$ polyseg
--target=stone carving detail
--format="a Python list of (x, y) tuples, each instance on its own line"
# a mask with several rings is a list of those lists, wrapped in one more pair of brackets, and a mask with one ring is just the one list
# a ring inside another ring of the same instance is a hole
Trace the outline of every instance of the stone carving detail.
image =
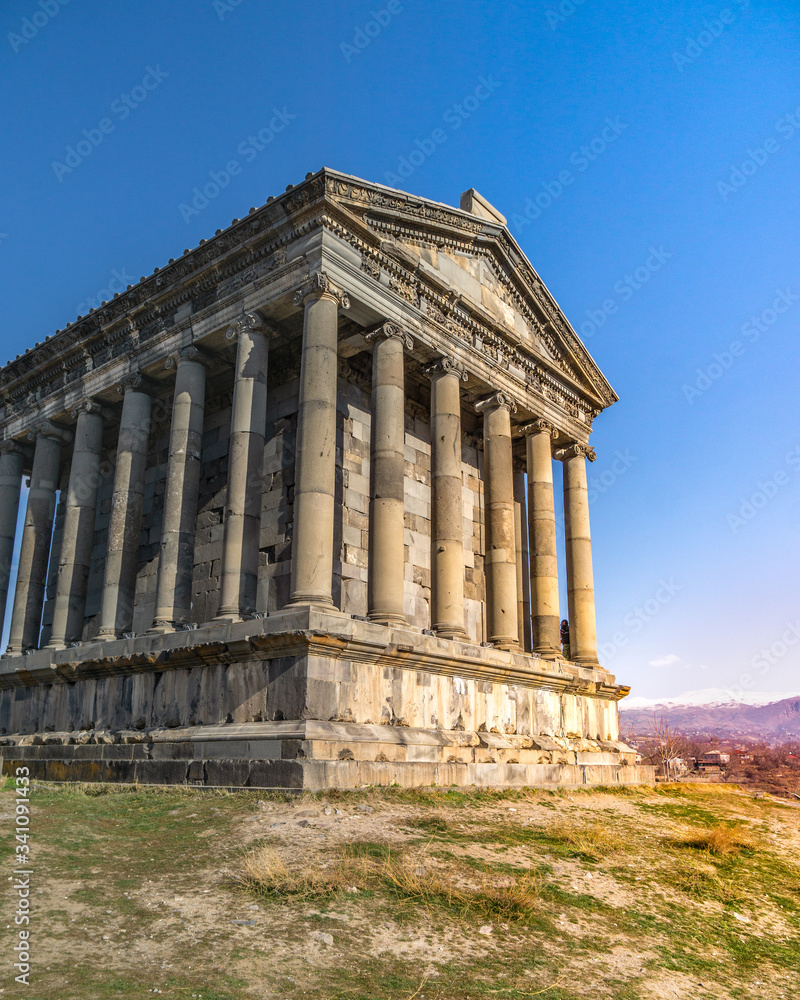
[(547, 431), (553, 439), (557, 438), (559, 433), (553, 424), (542, 418), (537, 418), (520, 428), (521, 434), (525, 436), (540, 431)]
[(349, 308), (350, 303), (348, 294), (333, 283), (325, 271), (316, 271), (310, 277), (295, 293), (293, 302), (297, 306), (304, 304), (308, 296), (320, 296), (326, 294), (332, 296), (338, 300), (340, 306), (345, 309)]
[(397, 277), (391, 277), (389, 283), (389, 287), (405, 300), (416, 306), (420, 305), (420, 296), (417, 286)]
[(489, 409), (500, 407), (507, 408), (512, 414), (516, 412), (517, 406), (516, 402), (505, 392), (499, 391), (484, 399), (479, 401), (474, 405), (477, 412), (482, 413)]
[(362, 255), (361, 269), (375, 279), (380, 279), (381, 269), (378, 263), (367, 256)]
[(406, 350), (411, 351), (414, 345), (413, 339), (402, 329), (400, 325), (392, 321), (387, 321), (365, 335), (365, 340), (370, 343), (380, 338), (396, 338), (401, 340)]
[(441, 374), (454, 374), (461, 380), (466, 382), (469, 378), (467, 370), (450, 357), (442, 356), (434, 362), (427, 366), (423, 370), (424, 374), (430, 377)]
[(594, 462), (597, 456), (593, 448), (586, 444), (575, 442), (557, 450), (553, 456), (558, 460), (563, 461), (566, 459), (583, 455), (590, 462)]
[(192, 344), (193, 345), (187, 345), (165, 359), (164, 367), (167, 369), (177, 368), (180, 363), (185, 362), (198, 362), (207, 366), (214, 360), (209, 354)]
[(236, 338), (242, 333), (248, 330), (264, 332), (268, 332), (269, 328), (260, 315), (254, 311), (249, 313), (244, 313), (230, 324), (226, 331), (226, 339), (231, 340)]

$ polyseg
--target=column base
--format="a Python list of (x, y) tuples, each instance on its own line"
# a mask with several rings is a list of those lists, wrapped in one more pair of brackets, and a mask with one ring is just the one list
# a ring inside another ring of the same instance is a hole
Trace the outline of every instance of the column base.
[(465, 629), (459, 626), (442, 624), (443, 625), (434, 624), (431, 629), (435, 634), (439, 638), (452, 640), (470, 642), (469, 636)]
[(55, 640), (51, 638), (48, 642), (43, 648), (48, 649), (62, 649), (67, 647), (67, 639), (55, 639)]
[(554, 659), (563, 658), (562, 650), (547, 646), (542, 646), (540, 647), (534, 647), (532, 651), (534, 653), (545, 659)]
[(145, 633), (149, 635), (158, 635), (176, 631), (176, 622), (156, 621)]
[(367, 621), (388, 626), (407, 626), (408, 623), (404, 615), (388, 612), (385, 613), (377, 611), (373, 611), (367, 613)]
[(521, 652), (521, 647), (518, 640), (501, 639), (490, 639), (489, 642), (494, 648), (506, 651), (510, 651)]

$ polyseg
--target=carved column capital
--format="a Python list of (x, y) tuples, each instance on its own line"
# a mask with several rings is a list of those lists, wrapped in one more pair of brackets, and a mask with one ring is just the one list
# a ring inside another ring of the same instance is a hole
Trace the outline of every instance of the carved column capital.
[(555, 451), (554, 456), (557, 460), (563, 461), (567, 459), (583, 455), (588, 461), (593, 462), (596, 460), (596, 454), (593, 448), (588, 445), (575, 442)]
[(253, 331), (268, 335), (272, 333), (272, 329), (257, 312), (243, 312), (240, 316), (235, 319), (228, 327), (226, 331), (226, 339), (230, 340), (238, 338), (243, 333), (249, 331)]
[(414, 345), (413, 339), (402, 329), (400, 325), (392, 321), (386, 321), (373, 329), (365, 335), (365, 340), (369, 343), (375, 342), (382, 338), (396, 338), (401, 341), (406, 350), (411, 351)]
[(73, 436), (72, 432), (48, 420), (44, 420), (37, 423), (33, 429), (28, 434), (29, 440), (35, 440), (39, 437), (47, 437), (58, 441), (61, 443), (68, 443), (72, 440)]
[(334, 299), (342, 308), (349, 308), (350, 302), (347, 292), (335, 285), (325, 271), (316, 271), (295, 292), (293, 301), (296, 306), (304, 304), (309, 297), (320, 297), (327, 296)]
[(454, 375), (462, 381), (467, 381), (469, 376), (465, 368), (451, 358), (446, 356), (442, 356), (427, 366), (423, 370), (424, 374), (431, 378), (439, 375), (450, 374)]
[(11, 454), (19, 454), (26, 456), (30, 456), (30, 448), (23, 442), (13, 439), (9, 439), (0, 442), (0, 455)]
[(135, 371), (122, 378), (116, 387), (118, 394), (123, 395), (129, 391), (136, 391), (150, 394), (154, 391), (156, 387), (154, 382), (146, 377), (141, 372)]
[(164, 367), (167, 369), (177, 368), (181, 363), (188, 362), (193, 362), (202, 364), (207, 367), (214, 359), (205, 351), (195, 345), (191, 344), (180, 349), (176, 352), (166, 358)]
[(502, 407), (508, 409), (510, 413), (514, 413), (517, 408), (515, 401), (506, 393), (499, 391), (484, 399), (479, 401), (474, 405), (477, 412), (483, 413), (489, 410)]
[(553, 424), (542, 418), (537, 418), (520, 428), (520, 433), (525, 436), (538, 432), (545, 431), (549, 432), (550, 436), (554, 439), (558, 437), (558, 431)]
[(113, 416), (112, 411), (105, 407), (98, 401), (92, 398), (87, 398), (79, 403), (71, 409), (72, 418), (77, 420), (81, 413), (92, 413), (101, 415), (104, 420), (110, 420)]

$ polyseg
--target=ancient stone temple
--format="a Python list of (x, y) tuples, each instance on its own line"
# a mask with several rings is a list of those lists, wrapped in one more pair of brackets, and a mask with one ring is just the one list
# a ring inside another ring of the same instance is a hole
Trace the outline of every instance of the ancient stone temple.
[[(617, 701), (628, 692), (598, 663), (586, 470), (592, 420), (617, 398), (492, 206), (471, 189), (455, 209), (325, 169), (317, 172), (26, 352), (0, 371), (0, 602), (11, 622), (7, 650), (0, 664), (0, 751), (5, 772), (22, 762), (39, 778), (299, 788), (388, 784), (573, 785), (650, 779), (618, 736)], [(557, 546), (553, 462), (563, 465), (564, 560)], [(22, 480), (28, 483), (15, 586), (9, 588)], [(569, 608), (559, 608), (559, 571), (566, 575)], [(569, 645), (562, 650), (558, 628), (561, 617), (569, 618)]]

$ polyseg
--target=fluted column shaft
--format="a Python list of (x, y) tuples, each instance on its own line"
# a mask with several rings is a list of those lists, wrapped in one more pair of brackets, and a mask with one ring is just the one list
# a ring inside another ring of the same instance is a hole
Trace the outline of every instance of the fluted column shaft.
[(55, 509), (55, 495), (58, 485), (62, 443), (70, 439), (68, 432), (48, 424), (38, 430), (35, 447), (26, 514), (19, 560), (18, 575), (9, 637), (8, 654), (19, 654), (24, 650), (37, 648), (41, 624), (45, 583), (51, 544)]
[(197, 512), (201, 466), (201, 454), (205, 397), (206, 370), (203, 356), (197, 348), (188, 347), (179, 352), (173, 403), (156, 602), (152, 632), (164, 632), (188, 621), (190, 616)]
[(522, 429), (526, 436), (527, 454), (531, 613), (533, 636), (532, 650), (547, 658), (554, 658), (560, 654), (559, 582), (553, 479), (552, 441), (554, 428), (544, 420), (537, 420)]
[(24, 461), (23, 448), (15, 442), (6, 442), (0, 448), (0, 634), (3, 628), (15, 539)]
[(87, 401), (81, 408), (77, 418), (58, 571), (51, 637), (48, 646), (59, 647), (81, 638), (85, 615), (86, 597), (92, 550), (103, 431), (103, 415), (101, 407), (92, 401)]
[(594, 452), (586, 446), (572, 445), (557, 454), (564, 464), (564, 496), (570, 638), (570, 659), (588, 665), (597, 665), (596, 620), (586, 466), (586, 459), (594, 460)]
[(368, 618), (386, 624), (404, 624), (404, 452), (405, 426), (404, 349), (411, 349), (413, 343), (397, 324), (387, 322), (367, 336), (367, 341), (374, 342), (371, 433), (369, 558), (368, 589)]
[(151, 420), (151, 397), (142, 387), (142, 377), (134, 376), (118, 388), (125, 393), (120, 423), (111, 511), (109, 525), (98, 639), (118, 638), (132, 629), (143, 500)]
[(338, 305), (347, 297), (335, 289), (322, 272), (312, 278), (311, 285), (301, 290), (294, 301), (304, 303), (304, 324), (300, 380), (295, 479), (294, 520), (290, 605), (310, 604), (332, 608), (336, 439), (336, 406), (338, 363)]
[(487, 537), (485, 564), (487, 591), (487, 641), (501, 648), (516, 648), (518, 644), (518, 627), (516, 545), (514, 519), (513, 466), (510, 413), (513, 403), (504, 393), (497, 393), (487, 400), (477, 404), (478, 411), (483, 413), (484, 431), (484, 464), (486, 529)]
[(428, 368), (427, 373), (431, 379), (431, 418), (432, 554), (431, 592), (432, 602), (432, 630), (442, 638), (466, 639), (464, 600), (464, 552), (462, 507), (461, 412), (460, 383), (465, 373), (446, 357)]
[(229, 460), (218, 618), (237, 620), (256, 611), (263, 466), (266, 427), (268, 344), (267, 328), (256, 313), (241, 316), (227, 331), (228, 340), (238, 336), (229, 446)]
[(516, 554), (518, 612), (518, 636), (521, 649), (530, 652), (532, 647), (530, 604), (529, 545), (527, 521), (527, 511), (524, 467), (515, 458), (513, 476)]

